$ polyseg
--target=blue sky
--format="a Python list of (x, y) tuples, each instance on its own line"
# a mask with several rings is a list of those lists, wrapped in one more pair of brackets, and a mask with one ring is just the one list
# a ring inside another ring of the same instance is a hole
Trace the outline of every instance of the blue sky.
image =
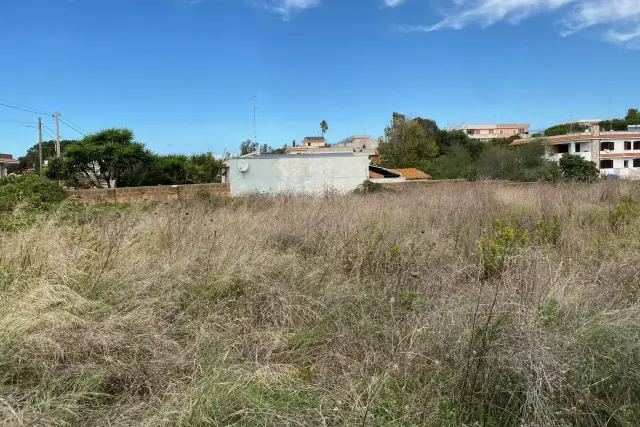
[[(329, 123), (328, 140), (335, 141), (355, 133), (381, 135), (393, 111), (435, 119), (441, 127), (462, 122), (526, 122), (536, 129), (574, 118), (604, 118), (624, 115), (628, 107), (639, 107), (640, 33), (640, 0), (74, 0), (0, 0), (0, 98), (45, 111), (56, 111), (89, 132), (108, 127), (130, 127), (138, 139), (156, 152), (236, 151), (241, 141), (253, 137), (252, 96), (257, 95), (258, 141), (276, 147), (317, 133), (322, 119)], [(15, 122), (35, 123), (36, 115), (0, 106), (0, 151), (20, 155), (37, 140), (36, 130)], [(61, 135), (69, 139), (81, 136), (63, 125)], [(51, 117), (43, 122), (53, 129)]]

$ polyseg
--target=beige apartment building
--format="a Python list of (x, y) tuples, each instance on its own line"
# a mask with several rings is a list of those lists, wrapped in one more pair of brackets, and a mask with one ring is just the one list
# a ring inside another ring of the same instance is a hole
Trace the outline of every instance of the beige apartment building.
[(464, 131), (471, 138), (481, 141), (488, 141), (497, 138), (505, 138), (518, 137), (522, 139), (526, 139), (530, 137), (530, 124), (461, 124), (463, 125), (453, 126), (445, 130), (448, 131)]

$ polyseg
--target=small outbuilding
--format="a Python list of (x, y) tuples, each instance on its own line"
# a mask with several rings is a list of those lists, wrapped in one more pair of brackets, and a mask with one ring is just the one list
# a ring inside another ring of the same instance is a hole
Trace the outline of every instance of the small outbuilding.
[(369, 178), (369, 160), (367, 156), (350, 153), (338, 152), (334, 153), (301, 154), (293, 155), (255, 155), (247, 157), (232, 158), (226, 161), (227, 168), (225, 181), (229, 183), (232, 196), (260, 193), (261, 194), (304, 194), (317, 195), (332, 192), (343, 194), (352, 191)]

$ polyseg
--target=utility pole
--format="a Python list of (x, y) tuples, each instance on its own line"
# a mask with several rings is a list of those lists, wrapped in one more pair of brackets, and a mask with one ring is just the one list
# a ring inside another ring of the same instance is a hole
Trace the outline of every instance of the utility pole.
[(56, 112), (53, 114), (56, 124), (56, 145), (55, 143), (56, 158), (59, 158), (61, 154), (60, 146), (59, 127), (59, 114), (60, 113)]
[(43, 159), (42, 138), (42, 122), (40, 117), (38, 117), (38, 122), (39, 144), (39, 174), (42, 179), (43, 173)]

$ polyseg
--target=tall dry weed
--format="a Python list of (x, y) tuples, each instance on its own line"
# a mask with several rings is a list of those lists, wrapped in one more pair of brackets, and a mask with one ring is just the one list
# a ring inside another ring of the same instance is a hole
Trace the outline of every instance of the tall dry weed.
[(201, 426), (330, 425), (365, 426), (631, 426), (640, 423), (640, 278), (640, 217), (636, 215), (640, 194), (636, 184), (560, 185), (534, 184), (517, 186), (489, 183), (434, 185), (416, 192), (370, 194), (365, 196), (312, 198), (296, 197), (213, 200), (138, 208), (65, 205), (28, 228), (0, 235), (0, 424), (10, 426)]

